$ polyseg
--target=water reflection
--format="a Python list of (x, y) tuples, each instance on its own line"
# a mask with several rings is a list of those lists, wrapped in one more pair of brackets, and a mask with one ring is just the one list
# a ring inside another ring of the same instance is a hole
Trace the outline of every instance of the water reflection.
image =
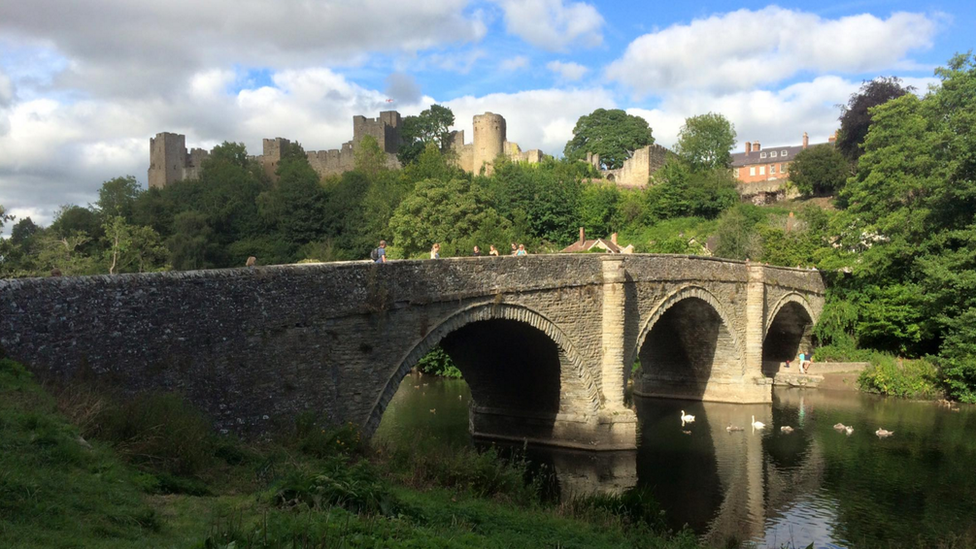
[[(541, 470), (554, 471), (554, 498), (594, 492), (616, 493), (636, 485), (649, 489), (659, 501), (672, 528), (691, 526), (708, 545), (724, 546), (730, 538), (755, 543), (758, 547), (807, 546), (930, 546), (953, 535), (976, 541), (976, 409), (964, 407), (961, 412), (950, 412), (931, 403), (886, 399), (859, 394), (793, 390), (775, 391), (773, 405), (741, 405), (635, 398), (640, 423), (638, 451), (605, 453), (536, 449), (528, 454)], [(417, 436), (421, 432), (453, 445), (471, 443), (467, 431), (467, 391), (465, 382), (408, 377), (384, 418), (377, 436)], [(896, 432), (892, 438), (880, 439), (873, 434), (879, 426)], [(838, 422), (855, 427), (849, 436), (832, 428)], [(696, 416), (696, 421), (681, 427), (681, 410)], [(767, 427), (756, 431), (750, 426), (753, 416)], [(779, 430), (783, 424), (795, 428), (789, 435)], [(729, 433), (729, 424), (745, 429)]]

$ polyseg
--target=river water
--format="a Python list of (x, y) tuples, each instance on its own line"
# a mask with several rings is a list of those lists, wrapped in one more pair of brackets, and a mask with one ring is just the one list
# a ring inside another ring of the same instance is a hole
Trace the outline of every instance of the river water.
[[(953, 412), (930, 402), (916, 402), (845, 392), (790, 389), (773, 391), (773, 405), (736, 405), (657, 399), (636, 399), (640, 438), (637, 452), (592, 453), (538, 449), (529, 453), (532, 460), (555, 471), (552, 492), (565, 498), (583, 492), (618, 491), (638, 485), (651, 491), (665, 511), (669, 524), (676, 529), (688, 524), (710, 546), (724, 546), (729, 540), (748, 541), (759, 547), (887, 547), (928, 547), (963, 537), (976, 541), (976, 409), (968, 406)], [(469, 445), (467, 405), (471, 397), (465, 381), (408, 376), (389, 406), (376, 435), (378, 439), (423, 438), (450, 445)], [(681, 411), (695, 416), (695, 422), (681, 426)], [(874, 434), (880, 426), (895, 433), (882, 439)], [(833, 428), (838, 423), (854, 427), (851, 435)], [(766, 425), (764, 429), (751, 428), (752, 417)], [(780, 431), (783, 424), (794, 428), (792, 434)], [(729, 433), (728, 425), (744, 428)]]

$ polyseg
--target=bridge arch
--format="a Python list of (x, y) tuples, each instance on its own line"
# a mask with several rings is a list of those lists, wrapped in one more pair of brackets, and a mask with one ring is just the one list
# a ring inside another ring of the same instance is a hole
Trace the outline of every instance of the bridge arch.
[(812, 335), (812, 328), (818, 317), (808, 298), (797, 292), (789, 292), (777, 300), (770, 309), (770, 313), (764, 320), (763, 346), (762, 357), (764, 374), (771, 377), (778, 371), (780, 363), (794, 359), (802, 351), (809, 351)]
[(424, 336), (415, 341), (399, 361), (399, 365), (388, 379), (385, 386), (371, 410), (369, 418), (363, 430), (370, 436), (377, 428), (384, 412), (398, 389), (403, 379), (431, 349), (440, 344), (453, 333), (478, 323), (493, 321), (503, 321), (522, 324), (538, 334), (543, 334), (555, 348), (558, 354), (560, 377), (566, 379), (564, 369), (571, 369), (580, 389), (585, 410), (595, 414), (600, 405), (598, 390), (592, 376), (572, 341), (554, 322), (538, 312), (524, 306), (490, 302), (484, 302), (469, 306), (453, 313), (441, 321)]
[(744, 355), (729, 312), (710, 290), (698, 285), (687, 285), (673, 291), (657, 304), (641, 328), (634, 347), (628, 358), (628, 365), (639, 359), (641, 363), (641, 379), (635, 381), (635, 390), (638, 394), (687, 398), (702, 398), (710, 381), (717, 377), (728, 379), (740, 377), (745, 373)]

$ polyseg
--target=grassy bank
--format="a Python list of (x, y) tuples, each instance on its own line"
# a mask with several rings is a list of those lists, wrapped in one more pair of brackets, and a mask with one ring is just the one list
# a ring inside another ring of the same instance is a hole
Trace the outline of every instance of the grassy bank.
[(81, 386), (49, 392), (42, 389), (20, 365), (0, 359), (0, 547), (199, 547), (203, 548), (282, 547), (696, 547), (695, 539), (687, 532), (673, 537), (664, 532), (655, 503), (637, 492), (622, 496), (586, 498), (563, 504), (542, 503), (537, 485), (527, 482), (523, 463), (502, 461), (492, 453), (395, 447), (375, 448), (362, 443), (353, 428), (321, 429), (311, 416), (303, 418), (271, 444), (247, 445), (211, 434), (206, 419), (172, 395), (151, 395), (120, 405), (98, 392)]

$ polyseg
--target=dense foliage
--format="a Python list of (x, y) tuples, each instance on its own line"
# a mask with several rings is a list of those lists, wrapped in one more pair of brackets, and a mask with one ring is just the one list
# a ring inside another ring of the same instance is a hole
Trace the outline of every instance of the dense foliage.
[(852, 161), (856, 161), (863, 152), (861, 147), (866, 137), (872, 121), (870, 109), (914, 91), (912, 87), (902, 87), (900, 79), (894, 77), (879, 77), (873, 80), (864, 82), (858, 92), (851, 95), (847, 104), (841, 106), (840, 127), (837, 138), (836, 147), (845, 157)]
[(719, 168), (729, 168), (731, 164), (731, 151), (736, 143), (736, 133), (733, 124), (721, 114), (709, 113), (688, 118), (680, 130), (675, 148), (679, 156), (694, 170), (709, 170)]
[(842, 188), (850, 172), (850, 165), (836, 147), (828, 144), (823, 144), (810, 147), (799, 152), (789, 166), (789, 180), (803, 196), (822, 196), (831, 195)]

